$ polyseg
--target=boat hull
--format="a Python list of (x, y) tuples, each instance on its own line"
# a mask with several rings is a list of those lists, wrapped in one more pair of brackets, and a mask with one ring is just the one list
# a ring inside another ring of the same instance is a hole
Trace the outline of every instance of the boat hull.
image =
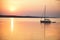
[(39, 21), (42, 23), (51, 23), (51, 21)]

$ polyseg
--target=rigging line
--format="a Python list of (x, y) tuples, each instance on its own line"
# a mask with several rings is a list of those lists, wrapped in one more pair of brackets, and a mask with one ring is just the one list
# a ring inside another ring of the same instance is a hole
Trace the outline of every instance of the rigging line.
[[(46, 17), (46, 5), (44, 5), (44, 21)], [(45, 30), (46, 30), (45, 27), (46, 27), (44, 22), (44, 40), (45, 40), (46, 33)]]

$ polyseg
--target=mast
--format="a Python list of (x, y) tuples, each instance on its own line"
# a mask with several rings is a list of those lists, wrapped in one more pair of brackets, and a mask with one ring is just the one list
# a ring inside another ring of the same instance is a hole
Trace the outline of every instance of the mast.
[(44, 5), (44, 21), (46, 17), (46, 5)]

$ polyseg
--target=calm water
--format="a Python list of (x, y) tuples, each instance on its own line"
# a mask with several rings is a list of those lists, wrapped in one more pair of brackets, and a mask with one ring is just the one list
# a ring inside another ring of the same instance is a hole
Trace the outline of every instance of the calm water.
[[(42, 20), (39, 18), (0, 18), (0, 40), (45, 40), (43, 39), (48, 40), (60, 40), (60, 20), (59, 22), (60, 18), (50, 18), (51, 21), (56, 21), (58, 23), (45, 24), (43, 24), (38, 21)], [(44, 28), (45, 26), (45, 30)]]

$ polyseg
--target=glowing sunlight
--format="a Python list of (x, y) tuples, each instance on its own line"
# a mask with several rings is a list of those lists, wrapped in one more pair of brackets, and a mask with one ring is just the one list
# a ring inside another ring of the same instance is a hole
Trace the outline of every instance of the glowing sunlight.
[(13, 32), (14, 24), (14, 20), (15, 19), (11, 18), (11, 32)]
[(13, 12), (14, 10), (15, 12), (16, 8), (12, 6), (8, 9)]

